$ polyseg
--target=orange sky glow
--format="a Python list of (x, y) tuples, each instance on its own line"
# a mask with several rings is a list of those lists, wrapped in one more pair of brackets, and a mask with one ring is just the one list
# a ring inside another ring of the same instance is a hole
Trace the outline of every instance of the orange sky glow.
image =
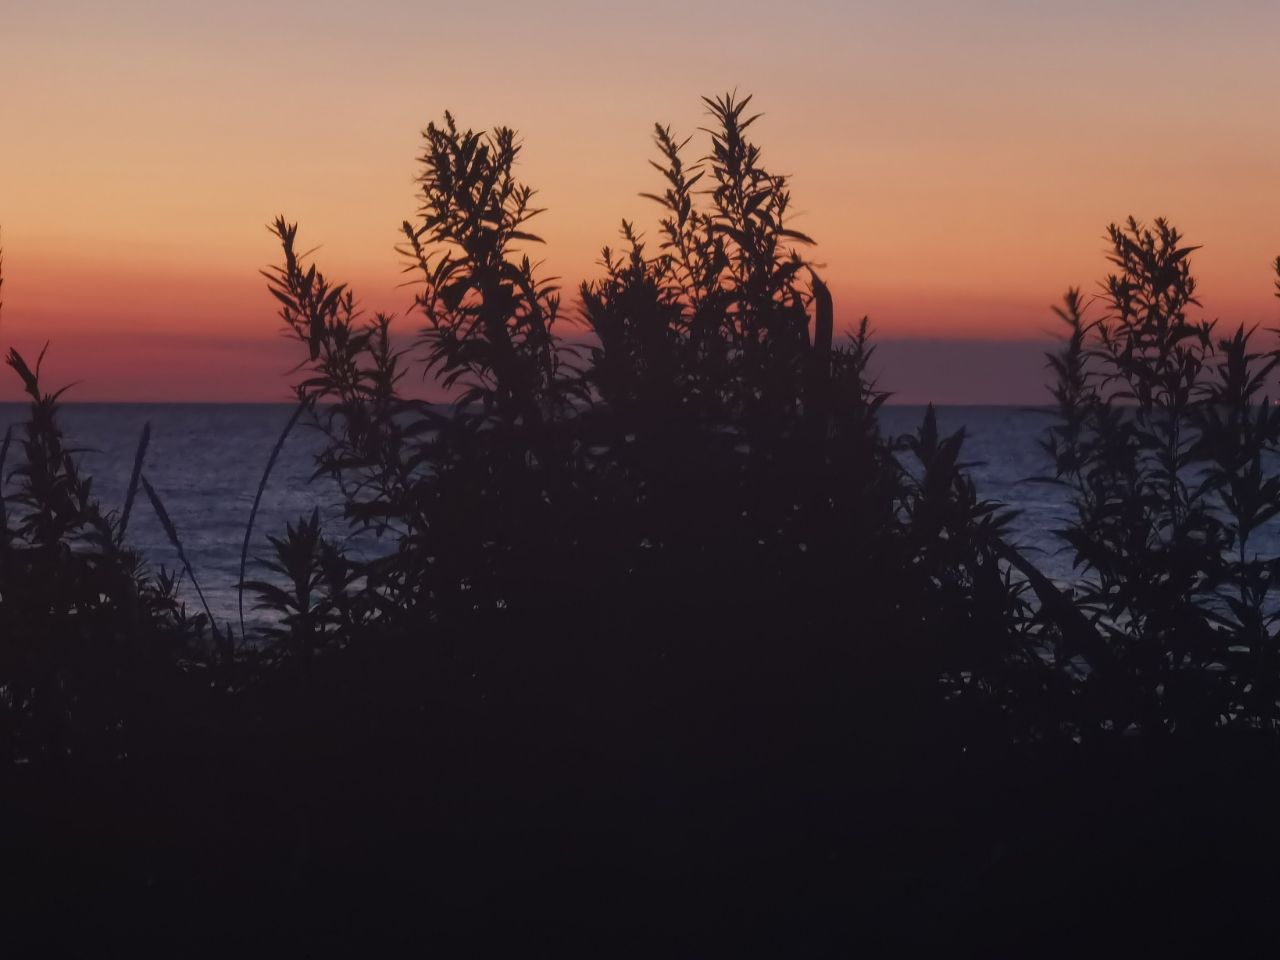
[[(548, 209), (536, 223), (548, 245), (532, 252), (566, 285), (566, 316), (576, 314), (572, 293), (625, 216), (652, 234), (658, 209), (637, 194), (657, 187), (650, 136), (655, 120), (692, 134), (703, 121), (699, 96), (733, 88), (753, 94), (764, 115), (755, 129), (769, 165), (791, 175), (798, 227), (815, 238), (844, 323), (869, 313), (881, 339), (1041, 340), (1054, 328), (1049, 306), (1072, 283), (1091, 290), (1105, 272), (1102, 233), (1110, 220), (1167, 215), (1201, 250), (1195, 261), (1206, 313), (1230, 324), (1280, 322), (1269, 264), (1280, 251), (1280, 130), (1273, 97), (1280, 84), (1280, 3), (1000, 2), (861, 2), (725, 3), (408, 3), (42, 3), (8, 0), (0, 27), (0, 209), (5, 271), (0, 344), (32, 352), (48, 339), (51, 382), (81, 381), (72, 397), (84, 400), (284, 400), (292, 361), (259, 270), (276, 257), (265, 223), (284, 212), (329, 275), (352, 283), (365, 307), (399, 313), (406, 332), (415, 328), (395, 249), (399, 222), (413, 214), (419, 130), (449, 108), (465, 126), (514, 125), (524, 138), (521, 172)], [(0, 371), (0, 400), (18, 399), (17, 379)]]

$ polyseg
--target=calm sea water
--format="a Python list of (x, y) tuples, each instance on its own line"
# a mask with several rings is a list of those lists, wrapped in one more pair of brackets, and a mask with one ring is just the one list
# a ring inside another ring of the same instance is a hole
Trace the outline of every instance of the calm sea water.
[[(214, 613), (220, 618), (234, 619), (240, 550), (253, 497), (272, 447), (292, 411), (287, 405), (175, 405), (71, 404), (64, 409), (63, 428), (71, 444), (82, 449), (81, 460), (94, 479), (94, 491), (108, 509), (122, 505), (137, 443), (145, 422), (153, 429), (144, 471), (167, 506)], [(945, 431), (966, 427), (965, 453), (980, 493), (1022, 511), (1014, 524), (1015, 537), (1052, 576), (1067, 576), (1070, 563), (1049, 532), (1062, 524), (1062, 493), (1050, 486), (1023, 482), (1047, 467), (1036, 440), (1048, 419), (1040, 412), (1010, 407), (943, 407), (938, 410), (940, 428)], [(320, 507), (328, 536), (335, 538), (345, 533), (333, 486), (324, 480), (310, 481), (314, 454), (322, 440), (315, 430), (299, 426), (287, 441), (264, 495), (249, 556), (268, 554), (267, 533), (279, 533), (285, 524)], [(176, 569), (179, 560), (146, 501), (135, 506), (129, 538), (153, 564)], [(898, 406), (884, 409), (881, 428), (895, 434), (915, 430), (924, 414), (922, 407)], [(0, 430), (23, 421), (25, 407), (0, 403)], [(197, 605), (192, 591), (185, 591), (189, 606)]]

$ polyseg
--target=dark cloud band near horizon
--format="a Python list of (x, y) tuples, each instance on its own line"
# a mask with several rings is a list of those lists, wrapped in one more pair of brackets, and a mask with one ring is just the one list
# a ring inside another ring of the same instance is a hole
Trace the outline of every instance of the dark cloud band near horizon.
[[(299, 377), (294, 368), (306, 356), (297, 343), (284, 338), (193, 336), (159, 333), (94, 332), (51, 340), (44, 364), (45, 386), (54, 389), (70, 383), (75, 384), (66, 397), (67, 402), (288, 402), (291, 396), (289, 385)], [(1045, 352), (1056, 346), (1050, 338), (1000, 341), (936, 338), (876, 338), (872, 369), (879, 387), (892, 393), (891, 402), (914, 404), (1038, 404), (1046, 402)], [(420, 376), (421, 367), (413, 364), (405, 381), (407, 392), (428, 399), (441, 399)], [(20, 382), (10, 370), (0, 370), (0, 402), (21, 402)], [(46, 341), (24, 337), (12, 345), (33, 361)]]

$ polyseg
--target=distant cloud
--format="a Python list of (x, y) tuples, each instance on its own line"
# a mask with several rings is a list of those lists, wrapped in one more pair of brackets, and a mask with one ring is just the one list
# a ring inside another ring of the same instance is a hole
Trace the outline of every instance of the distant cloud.
[[(77, 386), (67, 395), (68, 402), (257, 402), (290, 400), (289, 384), (299, 376), (289, 374), (305, 354), (297, 344), (280, 337), (248, 337), (94, 331), (54, 338), (45, 362), (46, 385), (52, 388), (76, 381)], [(881, 387), (892, 392), (894, 403), (981, 404), (1039, 404), (1047, 401), (1044, 353), (1054, 345), (1050, 340), (1020, 340), (879, 339), (872, 366)], [(0, 402), (21, 400), (18, 381), (8, 370), (0, 370)], [(432, 391), (414, 372), (404, 381), (410, 392), (430, 399)], [(13, 344), (33, 359), (45, 341), (26, 336)]]
[(873, 368), (881, 388), (893, 392), (890, 402), (913, 404), (931, 402), (937, 404), (1042, 404), (1048, 402), (1045, 353), (1055, 347), (1051, 340), (1018, 340), (1014, 341), (923, 339), (879, 340), (873, 360)]

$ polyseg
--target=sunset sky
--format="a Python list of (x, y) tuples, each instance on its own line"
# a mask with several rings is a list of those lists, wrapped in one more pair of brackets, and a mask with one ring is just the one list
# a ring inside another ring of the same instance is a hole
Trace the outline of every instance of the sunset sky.
[[(593, 3), (329, 2), (4, 2), (0, 20), (0, 214), (6, 274), (0, 344), (30, 350), (52, 340), (48, 370), (53, 381), (78, 380), (77, 399), (151, 400), (283, 399), (292, 352), (280, 340), (273, 304), (257, 271), (276, 257), (265, 224), (279, 212), (300, 222), (304, 246), (320, 245), (321, 269), (353, 284), (368, 309), (406, 310), (395, 246), (399, 222), (412, 215), (419, 130), (449, 108), (466, 126), (514, 125), (524, 136), (523, 177), (540, 191), (546, 272), (576, 288), (624, 216), (652, 231), (657, 208), (636, 194), (656, 187), (650, 136), (654, 120), (691, 134), (703, 120), (699, 94), (753, 92), (764, 117), (755, 128), (769, 165), (792, 175), (799, 228), (816, 238), (844, 321), (869, 313), (895, 364), (911, 365), (911, 339), (978, 340), (949, 354), (930, 345), (917, 369), (884, 374), (909, 400), (926, 395), (940, 355), (939, 400), (1027, 400), (1036, 371), (1002, 371), (1010, 356), (1036, 356), (988, 341), (1035, 341), (1054, 328), (1048, 307), (1070, 283), (1092, 289), (1105, 270), (1102, 231), (1112, 219), (1166, 215), (1203, 249), (1195, 260), (1207, 313), (1229, 322), (1280, 323), (1269, 264), (1280, 251), (1280, 3), (991, 0)], [(0, 399), (17, 399), (15, 378), (2, 371)], [(973, 364), (972, 388), (956, 378), (955, 363)]]

